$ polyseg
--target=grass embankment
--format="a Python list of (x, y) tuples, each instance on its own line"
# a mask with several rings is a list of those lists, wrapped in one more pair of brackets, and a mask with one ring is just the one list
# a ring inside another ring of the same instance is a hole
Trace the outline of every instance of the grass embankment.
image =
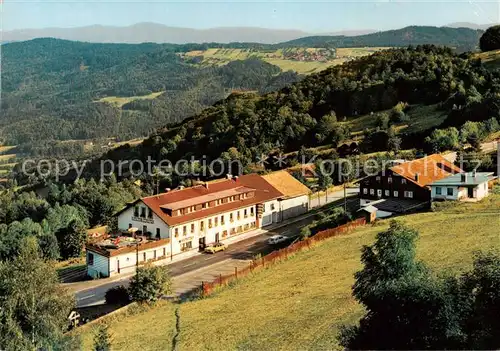
[[(388, 220), (360, 228), (349, 235), (333, 238), (320, 243), (311, 250), (304, 251), (287, 260), (240, 280), (232, 287), (223, 289), (209, 298), (180, 304), (180, 327), (179, 350), (218, 349), (339, 349), (336, 337), (340, 325), (355, 323), (362, 314), (364, 309), (351, 297), (351, 287), (354, 281), (353, 274), (361, 268), (360, 253), (361, 246), (373, 243), (376, 233), (388, 228)], [(473, 251), (500, 246), (500, 214), (500, 195), (492, 195), (481, 203), (471, 204), (462, 204), (437, 212), (414, 214), (399, 218), (420, 232), (418, 243), (418, 258), (424, 261), (437, 273), (453, 274), (471, 268)], [(170, 337), (175, 329), (174, 306), (168, 303), (163, 303), (149, 311), (129, 317), (117, 318), (111, 324), (114, 349), (141, 350), (165, 350), (171, 347)], [(88, 331), (83, 330), (85, 338), (89, 340)]]

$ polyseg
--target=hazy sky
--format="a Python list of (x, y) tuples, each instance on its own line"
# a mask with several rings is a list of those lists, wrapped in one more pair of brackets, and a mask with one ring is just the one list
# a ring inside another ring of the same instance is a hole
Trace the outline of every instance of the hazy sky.
[(112, 0), (102, 1), (90, 0), (86, 1), (30, 0), (3, 0), (3, 30), (27, 28), (60, 27), (77, 27), (96, 24), (122, 26), (143, 22), (154, 22), (177, 27), (203, 28), (237, 26), (251, 26), (273, 28), (298, 29), (311, 32), (323, 32), (347, 29), (384, 29), (399, 28), (410, 24), (427, 25), (443, 25), (453, 22), (472, 22), (480, 24), (495, 23), (500, 21), (499, 1), (410, 1), (398, 2), (389, 0), (369, 1), (306, 1), (174, 1), (163, 0), (143, 1)]

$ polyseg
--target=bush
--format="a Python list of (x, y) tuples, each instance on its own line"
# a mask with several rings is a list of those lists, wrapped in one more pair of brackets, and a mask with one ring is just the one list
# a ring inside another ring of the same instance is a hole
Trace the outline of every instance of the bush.
[(431, 207), (431, 211), (436, 212), (444, 211), (448, 209), (456, 207), (459, 203), (460, 202), (454, 201), (439, 201), (437, 202), (432, 202)]
[(480, 39), (480, 48), (482, 52), (500, 49), (500, 26), (496, 25), (498, 26), (493, 26), (487, 29)]
[(171, 293), (172, 292), (171, 285), (171, 279), (168, 267), (166, 266), (154, 266), (148, 263), (146, 266), (138, 268), (136, 275), (133, 276), (130, 283), (129, 293), (133, 301), (144, 303), (153, 303), (162, 297)]
[(130, 298), (128, 290), (125, 286), (121, 285), (119, 286), (113, 287), (106, 291), (105, 298), (107, 304), (119, 304), (124, 305), (129, 303), (130, 302)]

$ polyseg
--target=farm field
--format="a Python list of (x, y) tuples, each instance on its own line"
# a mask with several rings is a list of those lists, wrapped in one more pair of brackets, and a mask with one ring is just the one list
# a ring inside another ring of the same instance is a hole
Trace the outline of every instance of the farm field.
[[(178, 307), (180, 319), (179, 350), (230, 349), (340, 349), (336, 339), (340, 325), (355, 323), (362, 314), (364, 309), (351, 297), (351, 287), (354, 282), (353, 274), (361, 268), (360, 250), (363, 245), (371, 244), (378, 232), (388, 229), (389, 221), (385, 220), (360, 228), (348, 235), (332, 238), (319, 243), (309, 250), (303, 251), (285, 261), (271, 266), (245, 278), (207, 298), (175, 305), (164, 301), (148, 311), (126, 316), (115, 316), (109, 321), (114, 349), (141, 350), (159, 350), (170, 349), (175, 327), (174, 309)], [(500, 238), (497, 230), (500, 223), (500, 195), (492, 195), (484, 201), (474, 204), (461, 204), (436, 212), (421, 213), (400, 217), (405, 223), (417, 229), (420, 235), (417, 245), (417, 256), (437, 273), (456, 274), (471, 267), (473, 252), (483, 249), (500, 248)], [(84, 326), (81, 331), (86, 351), (91, 348), (91, 326)]]
[[(387, 48), (371, 47), (373, 48), (337, 48), (334, 56), (329, 49), (321, 48), (296, 48), (280, 49), (272, 51), (252, 49), (223, 49), (213, 48), (202, 51), (198, 50), (189, 52), (183, 55), (186, 59), (192, 59), (198, 57), (202, 60), (196, 64), (203, 66), (224, 65), (235, 60), (242, 60), (254, 57), (259, 58), (267, 62), (280, 67), (283, 71), (292, 70), (302, 74), (311, 74), (322, 70), (330, 66), (341, 64), (351, 59), (358, 57), (369, 55), (373, 53)], [(310, 58), (302, 60), (303, 56), (307, 56)]]
[(162, 92), (164, 91), (160, 92), (155, 92), (148, 95), (140, 96), (125, 97), (121, 97), (111, 96), (99, 99), (97, 102), (101, 102), (108, 103), (119, 108), (128, 103), (135, 100), (151, 100), (156, 98), (165, 92)]

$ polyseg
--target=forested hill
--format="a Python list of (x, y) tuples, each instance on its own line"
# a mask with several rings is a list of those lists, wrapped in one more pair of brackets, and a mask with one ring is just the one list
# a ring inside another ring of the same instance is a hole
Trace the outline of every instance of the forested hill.
[(226, 97), (234, 90), (271, 91), (298, 80), (298, 75), (291, 73), (282, 74), (278, 67), (255, 59), (233, 62), (225, 66), (201, 68), (184, 62), (176, 52), (200, 49), (200, 45), (142, 44), (96, 44), (44, 38), (25, 42), (10, 43), (2, 46), (2, 93), (0, 127), (2, 140), (8, 144), (32, 143), (52, 139), (58, 140), (115, 137), (122, 139), (145, 135), (155, 127), (179, 121)]
[[(383, 140), (394, 136), (395, 129), (388, 128), (388, 122), (379, 123), (379, 111), (390, 109), (399, 104), (395, 116), (397, 122), (404, 117), (404, 106), (413, 104), (437, 106), (447, 117), (442, 126), (460, 126), (469, 120), (480, 121), (500, 117), (500, 84), (499, 73), (486, 70), (479, 62), (466, 55), (458, 56), (449, 49), (430, 46), (387, 50), (308, 76), (303, 80), (279, 91), (261, 95), (232, 96), (174, 127), (161, 129), (135, 149), (126, 146), (108, 153), (105, 157), (118, 160), (140, 157), (167, 158), (173, 161), (192, 155), (199, 156), (206, 155), (210, 158), (222, 156), (226, 158), (239, 157), (247, 166), (258, 160), (262, 154), (267, 155), (278, 150), (286, 152), (328, 144), (338, 145), (350, 139), (350, 124), (344, 121), (356, 120), (356, 116), (364, 115), (363, 124), (367, 129), (364, 140), (365, 152), (370, 152), (371, 144), (377, 137)], [(430, 128), (416, 135), (402, 133), (397, 137), (402, 139), (403, 147), (423, 147), (424, 138), (431, 133)], [(379, 150), (388, 150), (387, 143), (383, 141)], [(367, 126), (375, 126), (375, 119), (380, 126), (369, 130)]]
[(330, 46), (333, 47), (362, 47), (366, 46), (377, 47), (405, 47), (411, 45), (418, 45), (429, 44), (453, 47), (462, 49), (462, 51), (471, 50), (477, 48), (480, 37), (484, 31), (467, 28), (434, 27), (432, 26), (410, 26), (404, 28), (356, 36), (311, 36), (293, 40), (280, 44), (284, 47), (293, 46), (320, 47)]

